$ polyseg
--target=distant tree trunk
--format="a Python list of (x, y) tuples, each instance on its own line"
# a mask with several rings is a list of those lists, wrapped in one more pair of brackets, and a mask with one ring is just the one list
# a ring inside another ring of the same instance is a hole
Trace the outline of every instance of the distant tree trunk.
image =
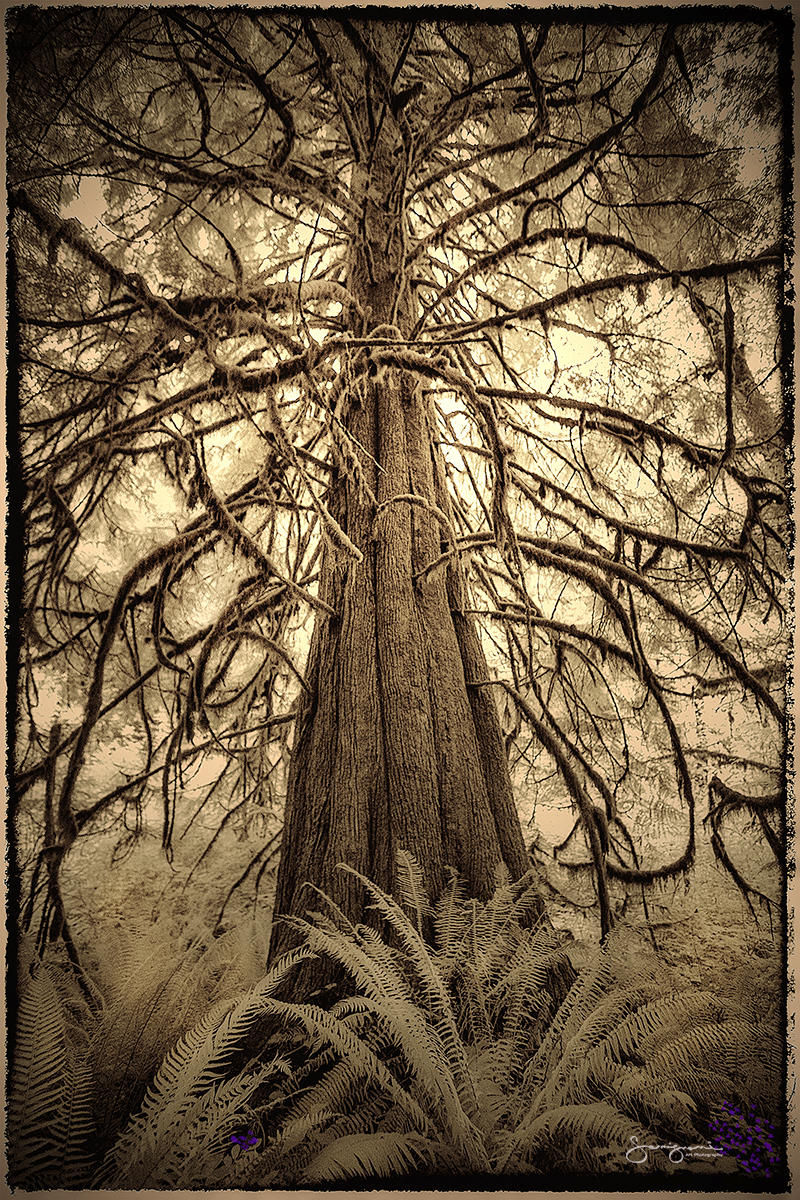
[[(327, 553), (319, 594), (340, 616), (317, 619), (307, 669), (311, 692), (297, 717), (274, 916), (321, 907), (306, 882), (326, 890), (351, 918), (363, 919), (363, 888), (336, 865), (345, 861), (391, 891), (395, 851), (405, 848), (419, 860), (430, 893), (435, 896), (445, 883), (445, 866), (456, 867), (478, 897), (493, 892), (497, 864), (504, 862), (515, 879), (529, 869), (492, 690), (471, 685), (487, 679), (488, 671), (473, 618), (465, 614), (466, 588), (457, 558), (419, 583), (414, 576), (442, 553), (444, 529), (426, 507), (398, 500), (375, 516), (374, 506), (351, 478), (340, 478), (331, 507), (334, 515), (364, 556), (362, 563), (338, 563)], [(446, 510), (449, 505), (427, 397), (415, 378), (389, 367), (370, 383), (365, 404), (350, 406), (344, 423), (366, 453), (359, 452), (365, 479), (380, 506), (398, 496), (415, 495)], [(405, 338), (412, 324), (410, 295), (399, 270), (403, 218), (389, 164), (391, 144), (386, 138), (376, 152), (370, 177), (363, 179), (365, 206), (361, 232), (354, 234), (349, 287), (367, 314), (366, 332), (393, 322)], [(270, 957), (292, 944), (291, 933), (278, 920), (273, 929)]]

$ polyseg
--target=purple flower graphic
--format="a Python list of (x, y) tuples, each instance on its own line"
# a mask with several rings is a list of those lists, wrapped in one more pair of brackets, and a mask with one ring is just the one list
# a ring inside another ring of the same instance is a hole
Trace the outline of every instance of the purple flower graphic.
[(780, 1162), (775, 1143), (776, 1132), (773, 1123), (758, 1115), (754, 1106), (744, 1111), (729, 1101), (721, 1105), (721, 1111), (709, 1125), (710, 1140), (736, 1158), (743, 1170), (750, 1175), (761, 1175), (770, 1178)]
[(230, 1135), (230, 1140), (233, 1144), (241, 1146), (243, 1150), (248, 1150), (254, 1148), (260, 1140), (251, 1129), (243, 1133), (238, 1133)]

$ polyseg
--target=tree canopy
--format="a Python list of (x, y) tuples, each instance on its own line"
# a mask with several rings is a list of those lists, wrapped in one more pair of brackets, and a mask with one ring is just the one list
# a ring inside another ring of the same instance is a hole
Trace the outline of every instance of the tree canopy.
[[(21, 557), (17, 807), (37, 824), (45, 851), (30, 896), (48, 879), (41, 938), (64, 932), (57, 868), (76, 836), (111, 816), (137, 837), (143, 804), (159, 788), (166, 851), (183, 808), (183, 775), (202, 765), (223, 822), (272, 795), (302, 717), (305, 774), (324, 775), (310, 727), (336, 677), (326, 743), (335, 789), (349, 769), (335, 729), (355, 731), (355, 756), (385, 756), (390, 810), (433, 756), (430, 787), (441, 798), (461, 767), (446, 637), (431, 640), (426, 669), (443, 682), (433, 698), (405, 643), (427, 638), (439, 600), (451, 611), (469, 707), (484, 728), (481, 787), (498, 778), (496, 715), (516, 788), (569, 798), (607, 927), (610, 887), (671, 877), (691, 867), (704, 815), (716, 852), (750, 896), (757, 890), (725, 848), (724, 817), (745, 809), (780, 860), (782, 726), (788, 533), (783, 392), (789, 333), (783, 318), (786, 82), (778, 14), (744, 20), (605, 20), (568, 11), (464, 17), (437, 12), (166, 8), (15, 8), (9, 18), (9, 176)], [(683, 715), (714, 688), (735, 689), (728, 755), (700, 809)], [(649, 802), (648, 761), (663, 749), (684, 828), (676, 851), (643, 859), (631, 831)], [(362, 826), (333, 815), (318, 846), (298, 814), (322, 812), (297, 770), (291, 784), (298, 882), (315, 881), (314, 853), (333, 859)], [(482, 815), (468, 805), (462, 833), (442, 832), (433, 884), (449, 863), (483, 886)], [(118, 785), (97, 797), (83, 783), (87, 755), (123, 730), (128, 754)], [(765, 776), (755, 789), (736, 770), (737, 729), (758, 722)], [(376, 626), (377, 666), (344, 651), (351, 610)], [(512, 874), (522, 870), (519, 834), (503, 827), (499, 791), (487, 819)], [(391, 703), (406, 716), (429, 705), (432, 720), (391, 743)], [(384, 729), (363, 726), (375, 687), (383, 699)], [(274, 863), (274, 838), (252, 860), (254, 878)], [(278, 908), (292, 912), (299, 902), (283, 884)], [(455, 863), (452, 837), (474, 845)], [(442, 798), (443, 826), (461, 810)]]

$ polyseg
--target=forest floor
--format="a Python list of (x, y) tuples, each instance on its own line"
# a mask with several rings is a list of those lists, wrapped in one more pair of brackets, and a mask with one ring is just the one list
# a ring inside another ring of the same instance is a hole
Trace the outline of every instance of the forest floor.
[[(168, 920), (178, 936), (213, 930), (229, 889), (264, 843), (264, 836), (243, 836), (227, 829), (187, 881), (188, 874), (205, 849), (210, 836), (207, 830), (196, 829), (176, 842), (173, 863), (168, 865), (155, 830), (144, 835), (127, 857), (111, 866), (118, 835), (102, 834), (78, 842), (64, 867), (64, 897), (76, 940), (90, 959), (102, 958), (102, 943), (122, 926)], [(696, 864), (688, 880), (664, 885), (648, 894), (648, 912), (660, 957), (683, 978), (702, 987), (717, 986), (730, 993), (760, 994), (768, 1008), (780, 1009), (783, 995), (782, 920), (778, 906), (750, 911), (739, 890), (713, 858), (708, 847), (701, 847)], [(275, 883), (275, 863), (262, 881), (256, 900), (251, 878), (229, 898), (222, 920), (223, 928), (255, 919), (259, 926), (269, 924)], [(596, 916), (551, 899), (549, 905), (554, 922), (574, 934), (576, 966), (586, 959), (599, 934)], [(641, 941), (653, 947), (640, 896), (634, 891), (617, 920), (632, 933), (631, 950)]]
[[(673, 886), (648, 897), (649, 922), (645, 917), (640, 896), (634, 893), (619, 920), (619, 929), (629, 929), (632, 948), (640, 943), (652, 949), (654, 937), (659, 957), (683, 979), (703, 988), (717, 988), (729, 994), (760, 995), (766, 1008), (778, 1012), (783, 998), (782, 922), (778, 906), (750, 909), (741, 894), (719, 865), (701, 860), (687, 886)], [(597, 921), (588, 921), (565, 906), (553, 905), (554, 923), (570, 929), (575, 937), (576, 966), (582, 963), (598, 940)]]
[[(64, 894), (75, 937), (90, 967), (103, 967), (104, 948), (120, 929), (158, 923), (183, 945), (192, 937), (212, 934), (231, 883), (238, 878), (264, 843), (264, 834), (257, 837), (225, 830), (187, 883), (187, 876), (208, 843), (209, 831), (197, 828), (176, 842), (173, 864), (167, 864), (155, 830), (140, 840), (128, 856), (111, 867), (116, 835), (96, 835), (76, 845), (64, 869)], [(749, 1001), (759, 1000), (762, 1013), (780, 1021), (785, 991), (780, 907), (750, 910), (733, 882), (714, 860), (708, 846), (701, 846), (694, 870), (687, 880), (663, 885), (648, 894), (649, 926), (645, 918), (641, 898), (634, 890), (618, 919), (621, 927), (630, 932), (630, 953), (635, 954), (638, 946), (652, 948), (654, 935), (660, 958), (684, 981)], [(253, 876), (233, 893), (224, 911), (222, 928), (254, 922), (264, 938), (270, 922), (275, 880), (274, 866), (261, 882), (259, 898), (254, 901)], [(571, 953), (577, 968), (587, 961), (600, 935), (596, 916), (551, 899), (550, 912), (556, 925), (570, 930), (576, 940)]]

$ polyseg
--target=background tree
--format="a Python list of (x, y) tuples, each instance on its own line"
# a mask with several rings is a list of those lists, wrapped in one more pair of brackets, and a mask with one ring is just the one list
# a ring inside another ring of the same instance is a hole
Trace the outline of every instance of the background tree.
[[(779, 763), (786, 528), (780, 322), (780, 17), (730, 24), (594, 24), (539, 15), (462, 20), (214, 9), (27, 9), (10, 18), (10, 187), (25, 549), (19, 729), (19, 805), (40, 816), (43, 844), (30, 885), (29, 921), (41, 893), (40, 941), (67, 933), (58, 870), (75, 837), (113, 810), (129, 815), (135, 839), (149, 782), (160, 778), (164, 847), (169, 854), (185, 770), (205, 758), (213, 769), (205, 803), (224, 794), (240, 810), (262, 797), (289, 741), (291, 758), (275, 913), (305, 912), (311, 882), (357, 918), (366, 903), (359, 880), (335, 869), (342, 860), (390, 890), (396, 850), (411, 851), (437, 894), (451, 865), (485, 898), (502, 863), (515, 879), (528, 868), (507, 750), (524, 727), (513, 770), (556, 774), (574, 809), (607, 930), (613, 886), (670, 878), (693, 864), (698, 814), (678, 713), (709, 675), (741, 689), (740, 720), (763, 720), (766, 753)], [(666, 749), (685, 820), (681, 847), (666, 859), (641, 862), (626, 815), (642, 798), (642, 762), (655, 745)], [(81, 792), (82, 768), (114, 720), (135, 731), (137, 756), (120, 787), (93, 799)], [(740, 793), (729, 778), (718, 789), (719, 804), (752, 810), (779, 856), (781, 795)], [(80, 719), (61, 731), (36, 705), (43, 677), (85, 690)], [(251, 869), (267, 870), (275, 840), (260, 847)], [(726, 857), (719, 805), (714, 846)], [(272, 952), (290, 935), (276, 924)]]

